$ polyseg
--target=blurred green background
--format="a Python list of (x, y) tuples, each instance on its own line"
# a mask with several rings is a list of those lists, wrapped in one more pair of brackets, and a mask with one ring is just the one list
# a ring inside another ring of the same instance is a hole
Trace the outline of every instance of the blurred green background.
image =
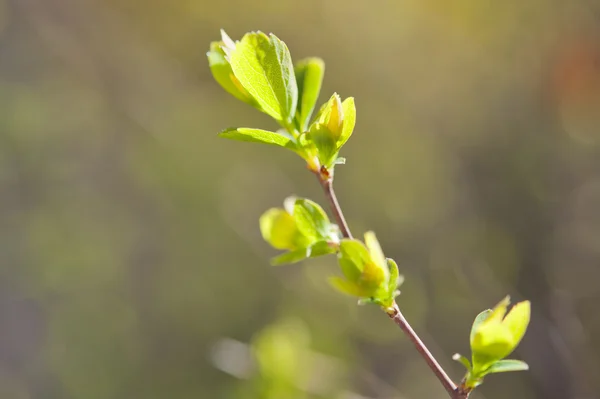
[(225, 93), (212, 79), (204, 53), (223, 27), (235, 40), (250, 29), (275, 33), (288, 44), (294, 59), (321, 55), (327, 66), (321, 101), (334, 92), (357, 98), (357, 130), (342, 152), (349, 164), (337, 168), (336, 190), (355, 235), (375, 229), (387, 255), (396, 259), (406, 280), (399, 302), (409, 320), (454, 379), (462, 377), (463, 367), (449, 359), (454, 352), (468, 353), (468, 333), (474, 316), (506, 295), (533, 300), (532, 326), (515, 356), (530, 363), (531, 372), (493, 375), (472, 398), (598, 398), (600, 394), (600, 25), (600, 0), (452, 0), (349, 1), (55, 0), (0, 0), (0, 399), (146, 399), (445, 398), (446, 394), (400, 331), (375, 307), (357, 307), (355, 299), (335, 293), (325, 281), (337, 269), (333, 258), (318, 259), (290, 267), (270, 268), (267, 259), (275, 254), (260, 237), (257, 220), (261, 213), (293, 193), (324, 202), (319, 186), (298, 157), (276, 148), (219, 140), (215, 133), (228, 126), (275, 128), (269, 119)]

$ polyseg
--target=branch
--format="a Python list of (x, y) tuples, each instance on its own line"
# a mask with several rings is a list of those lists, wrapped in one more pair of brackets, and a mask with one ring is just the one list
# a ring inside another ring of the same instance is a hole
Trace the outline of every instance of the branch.
[(335, 219), (342, 233), (343, 237), (351, 239), (353, 238), (338, 201), (333, 188), (333, 177), (329, 173), (329, 172), (326, 168), (322, 167), (320, 171), (315, 173), (324, 191), (327, 198)]
[[(401, 312), (397, 304), (395, 302), (393, 306), (385, 311), (388, 315), (401, 329), (408, 337), (414, 345), (419, 353), (424, 359), (429, 367), (444, 387), (452, 399), (467, 399), (469, 395), (470, 391), (462, 386), (457, 386), (450, 378), (425, 345), (412, 328)], [(333, 187), (333, 177), (326, 168), (322, 167), (319, 172), (315, 172), (327, 198), (336, 221), (344, 237), (352, 239), (352, 235), (344, 216), (336, 196)]]
[(393, 306), (385, 311), (391, 319), (399, 326), (412, 342), (419, 353), (424, 359), (429, 367), (444, 387), (452, 399), (467, 399), (470, 392), (462, 386), (457, 386), (450, 378), (428, 349), (407, 321), (395, 302)]

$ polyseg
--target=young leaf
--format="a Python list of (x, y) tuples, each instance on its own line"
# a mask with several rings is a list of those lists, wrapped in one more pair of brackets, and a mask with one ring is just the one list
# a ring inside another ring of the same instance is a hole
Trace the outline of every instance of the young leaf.
[(294, 205), (293, 216), (300, 231), (307, 237), (322, 238), (327, 238), (329, 231), (330, 222), (325, 212), (319, 205), (312, 201), (307, 199), (297, 199)]
[(215, 80), (229, 93), (238, 99), (260, 109), (260, 106), (234, 75), (230, 64), (226, 59), (225, 53), (222, 47), (224, 42), (212, 42), (210, 45), (210, 50), (207, 54), (210, 69)]
[(485, 321), (492, 311), (491, 309), (487, 309), (478, 314), (473, 322), (470, 334), (470, 340), (471, 344), (474, 341), (475, 335), (477, 331), (478, 326), (484, 321)]
[(399, 274), (399, 269), (396, 262), (392, 258), (387, 258), (387, 263), (390, 275), (389, 278), (388, 291), (392, 296), (396, 297), (397, 288), (403, 283), (404, 277)]
[(273, 132), (259, 129), (249, 128), (229, 128), (219, 133), (219, 136), (225, 138), (238, 141), (255, 142), (279, 146), (294, 149), (294, 144), (292, 138), (284, 132)]
[(309, 132), (310, 137), (317, 150), (319, 162), (329, 168), (337, 157), (338, 153), (336, 149), (336, 141), (330, 130), (325, 125), (316, 123), (312, 125)]
[(363, 243), (358, 240), (354, 239), (343, 239), (340, 244), (340, 257), (347, 260), (352, 262), (361, 273), (364, 269), (364, 265), (371, 261), (369, 252)]
[(325, 66), (323, 60), (319, 58), (314, 57), (302, 60), (297, 63), (295, 67), (295, 72), (299, 96), (298, 107), (296, 117), (300, 131), (306, 131), (311, 115), (313, 111), (319, 95), (324, 74)]
[(349, 281), (353, 282), (358, 280), (362, 274), (363, 269), (362, 265), (358, 265), (353, 262), (349, 259), (338, 255), (338, 261), (341, 270), (345, 278)]
[(328, 168), (332, 168), (335, 164), (345, 162), (344, 158), (338, 158), (338, 154), (340, 149), (350, 136), (354, 128), (356, 115), (353, 98), (349, 98), (342, 102), (338, 94), (334, 93), (328, 101), (322, 105), (309, 129), (309, 136), (317, 150), (317, 152), (320, 163)]
[(354, 129), (356, 120), (356, 112), (354, 98), (350, 97), (343, 101), (342, 106), (344, 117), (344, 122), (341, 134), (336, 145), (339, 150), (347, 141), (350, 137)]
[[(484, 363), (494, 360), (499, 360), (510, 354), (517, 346), (521, 340), (529, 323), (530, 317), (530, 305), (529, 301), (524, 301), (517, 304), (507, 313), (508, 306), (511, 302), (508, 296), (498, 303), (485, 319), (476, 326), (471, 343), (471, 347), (473, 355), (474, 363)], [(475, 362), (475, 358), (483, 360), (483, 362)], [(476, 364), (473, 366), (477, 368)]]
[(297, 227), (294, 219), (291, 215), (282, 209), (276, 208), (271, 208), (261, 216), (259, 221), (261, 233), (264, 239), (276, 249), (289, 250), (295, 250), (300, 247), (303, 247), (304, 239)]
[(329, 277), (329, 282), (334, 288), (343, 293), (353, 296), (362, 297), (368, 297), (368, 292), (367, 292), (355, 283), (336, 276)]
[(309, 257), (310, 252), (309, 248), (300, 248), (300, 249), (288, 252), (275, 257), (271, 259), (271, 265), (276, 266), (295, 263), (303, 260)]
[(485, 374), (498, 373), (504, 372), (519, 371), (525, 371), (529, 369), (528, 364), (522, 361), (518, 360), (510, 359), (505, 360), (500, 360), (492, 364), (485, 372)]
[(387, 307), (391, 306), (392, 296), (387, 291), (387, 285), (388, 281), (383, 269), (377, 265), (373, 260), (365, 264), (363, 272), (360, 279), (360, 285), (370, 291), (368, 296), (376, 298), (383, 306)]
[(520, 342), (524, 335), (528, 326), (531, 314), (531, 307), (529, 301), (523, 301), (514, 305), (505, 317), (502, 324), (510, 331), (516, 346)]
[(318, 156), (320, 163), (328, 168), (332, 166), (337, 157), (338, 151), (337, 143), (342, 133), (344, 118), (342, 102), (338, 94), (334, 93), (330, 98), (320, 109), (316, 117), (309, 130), (309, 135), (317, 150)]
[(316, 257), (324, 255), (332, 254), (336, 252), (337, 252), (337, 246), (335, 245), (331, 245), (330, 242), (326, 241), (318, 241), (309, 248), (310, 250), (310, 257)]
[(386, 302), (390, 296), (387, 292), (387, 285), (388, 281), (384, 271), (372, 258), (366, 246), (358, 240), (354, 239), (343, 239), (340, 244), (339, 262), (342, 270), (347, 279), (359, 287), (366, 293), (364, 297), (374, 297), (385, 296)]
[(365, 239), (365, 243), (369, 251), (372, 260), (380, 267), (385, 270), (385, 274), (388, 275), (389, 271), (386, 259), (379, 243), (374, 232), (369, 231), (364, 234)]
[(334, 93), (327, 102), (322, 105), (317, 114), (313, 123), (316, 124), (324, 125), (333, 137), (336, 142), (341, 134), (344, 120), (343, 107), (340, 97), (337, 93)]
[(235, 76), (246, 89), (251, 94), (266, 113), (286, 126), (290, 125), (296, 113), (298, 90), (291, 57), (287, 46), (274, 35), (268, 36), (261, 32), (253, 32), (245, 35), (230, 54), (230, 63)]

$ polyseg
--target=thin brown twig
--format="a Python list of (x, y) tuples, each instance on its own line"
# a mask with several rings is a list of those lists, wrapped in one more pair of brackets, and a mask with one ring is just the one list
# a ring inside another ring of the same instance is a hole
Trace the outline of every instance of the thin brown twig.
[[(397, 304), (395, 302), (392, 307), (385, 310), (388, 315), (401, 329), (409, 338), (425, 361), (446, 390), (452, 399), (468, 399), (470, 390), (461, 385), (457, 386), (447, 374), (416, 333), (412, 328), (401, 312)], [(348, 238), (353, 238), (338, 201), (333, 188), (333, 177), (326, 168), (321, 168), (320, 172), (315, 172), (328, 200), (335, 219), (341, 230), (343, 237)]]
[(468, 398), (469, 394), (462, 386), (458, 387), (447, 374), (445, 371), (428, 349), (407, 321), (395, 302), (392, 307), (386, 310), (386, 312), (390, 318), (398, 325), (414, 345), (417, 350), (446, 390), (452, 399), (464, 399)]
[(333, 179), (325, 168), (321, 168), (319, 172), (315, 173), (320, 183), (329, 202), (331, 210), (342, 233), (343, 237), (351, 239), (353, 238), (340, 206), (334, 191), (333, 188)]

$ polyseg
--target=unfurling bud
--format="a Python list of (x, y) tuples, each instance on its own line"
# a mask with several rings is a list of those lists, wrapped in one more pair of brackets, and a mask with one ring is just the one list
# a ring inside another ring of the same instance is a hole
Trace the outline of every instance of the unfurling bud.
[(525, 301), (518, 303), (507, 313), (507, 309), (511, 299), (507, 296), (492, 309), (481, 312), (475, 319), (471, 329), (470, 341), (472, 356), (471, 360), (457, 353), (452, 358), (464, 365), (467, 370), (463, 383), (470, 391), (482, 383), (485, 376), (494, 373), (529, 370), (527, 363), (519, 360), (504, 358), (514, 351), (525, 334), (530, 318), (530, 301)]
[(344, 278), (338, 277), (331, 277), (330, 282), (337, 289), (347, 294), (359, 297), (362, 302), (370, 302), (375, 303), (387, 309), (393, 305), (394, 299), (399, 293), (396, 289), (401, 282), (396, 263), (390, 259), (386, 259), (373, 232), (366, 232), (365, 237), (365, 244), (355, 239), (344, 239), (340, 244), (340, 251), (338, 255), (339, 262)]
[(343, 110), (341, 101), (339, 96), (336, 92), (331, 98), (322, 117), (321, 121), (331, 133), (335, 141), (337, 141), (341, 135), (344, 118)]
[(518, 303), (507, 313), (507, 308), (511, 299), (507, 296), (494, 308), (482, 322), (475, 326), (471, 336), (471, 346), (474, 358), (489, 359), (499, 360), (509, 355), (517, 347), (524, 335), (530, 320), (530, 302), (526, 301)]
[(309, 130), (309, 134), (318, 152), (318, 156), (321, 163), (328, 168), (332, 168), (334, 164), (340, 149), (350, 136), (355, 124), (355, 110), (353, 98), (348, 98), (343, 103), (336, 92), (320, 109), (314, 121), (311, 125)]

